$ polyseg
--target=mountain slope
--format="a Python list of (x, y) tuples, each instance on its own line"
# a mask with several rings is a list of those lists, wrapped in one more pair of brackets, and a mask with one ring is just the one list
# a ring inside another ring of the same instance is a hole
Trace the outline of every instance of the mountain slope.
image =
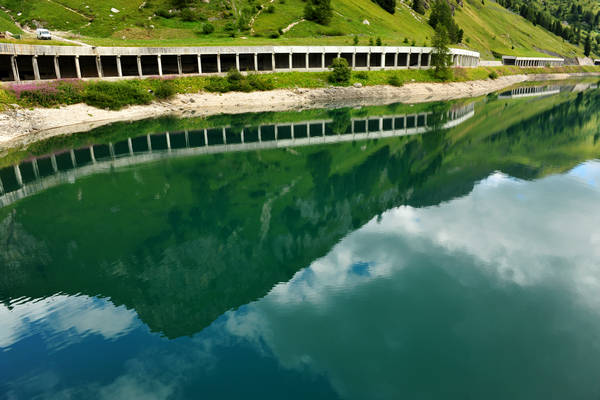
[[(396, 11), (392, 16), (371, 0), (332, 0), (333, 18), (328, 27), (303, 19), (305, 2), (301, 0), (212, 0), (208, 3), (197, 1), (187, 8), (176, 9), (170, 0), (159, 0), (118, 2), (114, 0), (44, 0), (0, 0), (0, 5), (8, 8), (15, 19), (32, 27), (40, 25), (52, 29), (72, 32), (93, 45), (147, 45), (151, 46), (196, 45), (313, 44), (352, 44), (355, 34), (363, 46), (380, 37), (384, 44), (397, 45), (412, 43), (419, 46), (430, 44), (433, 31), (427, 23), (427, 16), (416, 15), (409, 6), (411, 0), (397, 0)], [(465, 32), (464, 42), (461, 46), (479, 51), (484, 59), (491, 59), (500, 54), (539, 55), (554, 53), (567, 57), (582, 56), (582, 49), (565, 42), (560, 38), (491, 1), (465, 0), (461, 6), (455, 4), (455, 19)], [(214, 32), (207, 34), (202, 33), (207, 24), (214, 27)]]

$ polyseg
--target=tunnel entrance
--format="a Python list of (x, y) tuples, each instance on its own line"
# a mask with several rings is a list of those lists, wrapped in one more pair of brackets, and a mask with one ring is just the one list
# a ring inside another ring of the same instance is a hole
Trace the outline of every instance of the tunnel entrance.
[(158, 57), (153, 55), (145, 55), (141, 56), (140, 60), (142, 68), (142, 75), (159, 75)]
[(289, 54), (277, 53), (279, 54), (275, 54), (275, 69), (289, 69), (290, 67), (289, 62), (290, 64), (289, 58), (290, 60)]
[(13, 75), (12, 67), (12, 63), (11, 56), (9, 55), (0, 55), (0, 81), (14, 81), (15, 79)]
[(418, 62), (419, 54), (417, 53), (411, 53), (410, 56), (410, 65), (411, 67), (416, 66), (418, 66)]
[(372, 53), (370, 59), (370, 67), (381, 67), (382, 54), (380, 53)]
[(37, 60), (40, 77), (40, 79), (57, 79), (53, 56), (38, 56)]
[(35, 78), (33, 70), (33, 65), (32, 61), (34, 56), (17, 56), (16, 58), (19, 76), (21, 80), (34, 80)]
[(252, 54), (239, 54), (240, 71), (253, 71), (256, 69), (254, 63), (254, 55)]
[(163, 74), (166, 75), (175, 75), (179, 74), (178, 59), (179, 58), (175, 55), (163, 55), (161, 58), (162, 68)]
[(269, 54), (258, 54), (257, 56), (258, 70), (261, 71), (269, 71), (273, 70), (272, 60), (272, 56), (269, 52)]
[(58, 62), (61, 75), (61, 78), (77, 78), (77, 74), (75, 64), (75, 56), (58, 56)]
[(108, 77), (114, 77), (118, 76), (117, 61), (117, 57), (115, 56), (101, 56), (101, 62), (103, 74), (103, 76)]
[(201, 55), (201, 59), (202, 71), (204, 73), (216, 73), (218, 72), (217, 63), (217, 55)]
[(221, 71), (223, 72), (227, 72), (231, 70), (232, 69), (237, 69), (236, 62), (236, 55), (234, 54), (222, 54), (220, 55), (221, 61)]
[(292, 67), (295, 68), (307, 68), (306, 61), (306, 56), (307, 55), (303, 54), (294, 53), (293, 55), (292, 53)]
[(367, 67), (367, 56), (369, 56), (365, 53), (357, 53), (355, 57), (355, 67), (363, 67), (361, 68)]
[(138, 76), (137, 56), (121, 56), (120, 58), (121, 62), (122, 74), (124, 76)]
[(197, 55), (182, 55), (181, 57), (182, 71), (183, 74), (194, 74), (199, 73), (198, 66), (198, 60)]
[(320, 53), (310, 53), (309, 56), (309, 68), (322, 68), (322, 54)]
[(86, 78), (91, 77), (97, 77), (99, 76), (96, 63), (96, 56), (80, 56), (79, 59), (80, 66), (81, 76)]
[(398, 55), (398, 66), (402, 67), (406, 67), (407, 66), (407, 62), (408, 56), (406, 53), (401, 53), (399, 54)]
[(385, 64), (383, 64), (387, 67), (394, 67), (395, 65), (396, 54), (394, 53), (386, 53), (385, 56)]

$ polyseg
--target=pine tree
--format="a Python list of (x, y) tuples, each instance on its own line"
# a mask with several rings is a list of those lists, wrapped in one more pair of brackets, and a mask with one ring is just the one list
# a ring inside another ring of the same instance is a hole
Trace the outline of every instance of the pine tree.
[(587, 57), (589, 57), (591, 50), (591, 34), (588, 34), (585, 41), (584, 46), (584, 55)]
[(436, 28), (435, 34), (432, 40), (433, 47), (433, 51), (431, 55), (431, 64), (434, 68), (434, 74), (438, 79), (447, 80), (450, 76), (450, 71), (449, 67), (450, 61), (450, 51), (448, 47), (449, 39), (446, 29), (442, 24), (438, 24)]

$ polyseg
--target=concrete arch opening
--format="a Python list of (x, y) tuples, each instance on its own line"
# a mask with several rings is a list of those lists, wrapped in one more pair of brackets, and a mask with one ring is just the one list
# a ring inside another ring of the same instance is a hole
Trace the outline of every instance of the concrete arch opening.
[(124, 76), (138, 76), (139, 74), (137, 62), (137, 57), (135, 56), (121, 56), (120, 58), (121, 62), (122, 74)]
[(289, 69), (290, 67), (290, 58), (289, 54), (286, 54), (279, 53), (275, 54), (275, 69)]
[[(103, 73), (103, 76), (108, 77), (115, 77), (119, 76), (118, 72), (117, 61), (117, 56), (101, 56), (101, 61)], [(61, 68), (61, 75), (62, 73), (62, 66)]]
[(366, 53), (356, 53), (355, 62), (355, 67), (363, 68), (367, 67), (368, 54)]
[(256, 70), (256, 67), (254, 61), (254, 55), (252, 54), (239, 54), (239, 57), (240, 71), (252, 71)]
[(16, 80), (13, 74), (12, 61), (12, 56), (8, 55), (0, 55), (0, 81), (12, 81)]
[(181, 58), (182, 73), (185, 74), (194, 74), (199, 73), (198, 66), (198, 59), (197, 55), (182, 55)]
[(293, 55), (292, 53), (292, 67), (300, 69), (307, 68), (305, 55), (303, 54), (294, 53)]
[(370, 56), (370, 60), (369, 67), (379, 67), (381, 66), (382, 54), (380, 53), (372, 53)]
[(223, 72), (227, 72), (232, 69), (237, 69), (236, 62), (236, 55), (234, 54), (223, 54), (219, 56), (221, 57), (221, 71)]
[(79, 56), (79, 60), (81, 75), (83, 78), (99, 77), (96, 61), (96, 56)]
[(322, 53), (309, 53), (309, 68), (322, 68)]
[(204, 73), (216, 73), (218, 72), (217, 63), (217, 55), (202, 55), (201, 57), (202, 71)]
[(35, 78), (33, 64), (33, 56), (17, 56), (16, 59), (19, 75), (20, 80), (34, 80)]
[(162, 70), (163, 74), (168, 75), (174, 75), (179, 74), (179, 68), (178, 57), (175, 55), (162, 55), (161, 58)]
[(58, 61), (61, 77), (62, 78), (78, 78), (75, 63), (75, 56), (59, 56)]
[(419, 54), (417, 53), (411, 53), (409, 59), (409, 65), (410, 67), (414, 67), (419, 65)]
[(262, 53), (257, 55), (258, 70), (261, 71), (269, 71), (273, 69), (272, 60), (272, 55), (270, 54), (266, 54)]
[(158, 56), (145, 55), (147, 56), (141, 56), (140, 60), (142, 68), (142, 75), (159, 75), (159, 71)]

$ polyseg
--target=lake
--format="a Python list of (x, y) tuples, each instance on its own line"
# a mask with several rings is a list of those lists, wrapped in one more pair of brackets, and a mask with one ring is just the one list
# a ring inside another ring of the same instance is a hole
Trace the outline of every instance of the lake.
[(587, 399), (600, 397), (600, 89), (591, 81), (517, 88), (480, 98), (432, 104), (378, 106), (176, 119), (168, 118), (110, 125), (82, 134), (53, 138), (7, 153), (0, 165), (0, 399), (253, 399), (477, 399)]

